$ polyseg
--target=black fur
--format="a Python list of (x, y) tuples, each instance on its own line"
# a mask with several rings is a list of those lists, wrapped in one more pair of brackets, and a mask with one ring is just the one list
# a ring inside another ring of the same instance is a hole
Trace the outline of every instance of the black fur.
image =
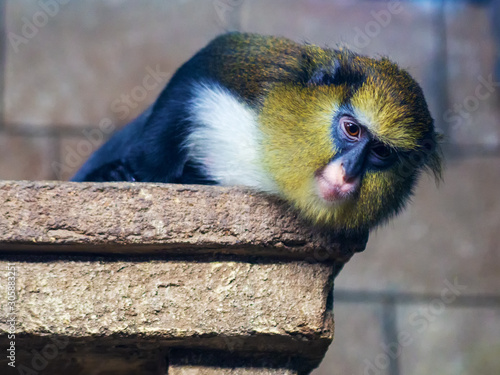
[(191, 98), (190, 83), (202, 79), (206, 74), (198, 69), (199, 65), (196, 56), (178, 70), (178, 71), (153, 105), (136, 119), (112, 136), (110, 140), (94, 153), (76, 174), (71, 181), (124, 181), (157, 182), (196, 183), (210, 184), (215, 183), (200, 168), (191, 163), (187, 163), (187, 154), (182, 145), (192, 125), (187, 115)]

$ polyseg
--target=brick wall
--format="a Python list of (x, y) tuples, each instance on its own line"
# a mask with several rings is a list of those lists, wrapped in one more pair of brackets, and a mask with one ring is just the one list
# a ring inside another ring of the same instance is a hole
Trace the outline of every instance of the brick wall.
[(366, 252), (354, 257), (337, 279), (335, 307), (336, 321), (336, 339), (322, 365), (314, 374), (491, 374), (500, 371), (500, 275), (500, 204), (497, 187), (500, 183), (500, 98), (495, 73), (498, 55), (498, 11), (495, 19), (493, 11), (498, 2), (480, 6), (454, 0), (401, 2), (392, 7), (383, 1), (276, 0), (144, 1), (75, 1), (55, 7), (51, 1), (16, 0), (3, 3), (0, 88), (3, 121), (0, 125), (0, 179), (67, 179), (110, 132), (126, 123), (152, 102), (175, 69), (213, 37), (227, 29), (276, 34), (320, 44), (345, 44), (362, 53), (389, 56), (408, 69), (421, 82), (437, 125), (445, 133), (447, 166), (443, 184), (437, 190), (430, 178), (424, 178), (418, 188), (414, 202), (397, 220), (372, 233)]

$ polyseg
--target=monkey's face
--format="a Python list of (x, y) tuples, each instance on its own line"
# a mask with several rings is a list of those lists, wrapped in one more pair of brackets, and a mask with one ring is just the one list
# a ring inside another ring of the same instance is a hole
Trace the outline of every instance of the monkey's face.
[(377, 82), (370, 78), (354, 90), (346, 85), (303, 86), (288, 84), (277, 87), (271, 91), (265, 100), (260, 120), (264, 135), (264, 163), (276, 181), (284, 197), (295, 204), (305, 215), (317, 223), (329, 225), (338, 229), (351, 231), (366, 230), (397, 213), (404, 205), (410, 195), (421, 170), (427, 166), (439, 174), (439, 158), (436, 152), (436, 141), (431, 118), (426, 108), (420, 108), (421, 104), (407, 95), (403, 98), (394, 94), (394, 88), (389, 89), (383, 79)]
[(355, 196), (359, 191), (365, 170), (376, 169), (384, 169), (395, 162), (395, 152), (389, 147), (375, 138), (346, 108), (338, 112), (333, 121), (332, 134), (336, 148), (338, 151), (329, 163), (315, 171), (315, 182), (318, 196), (326, 202), (338, 204)]

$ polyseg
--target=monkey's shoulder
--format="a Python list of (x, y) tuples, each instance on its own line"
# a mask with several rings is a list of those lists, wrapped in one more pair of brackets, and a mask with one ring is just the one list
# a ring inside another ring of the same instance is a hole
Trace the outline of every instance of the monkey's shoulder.
[(333, 58), (333, 52), (316, 46), (300, 44), (285, 38), (242, 33), (229, 33), (220, 36), (215, 39), (197, 53), (177, 71), (173, 78), (170, 86), (183, 85), (190, 81), (195, 82), (207, 80), (214, 81), (231, 90), (250, 103), (254, 103), (276, 84), (283, 83), (305, 84), (313, 76), (316, 66), (332, 64)]

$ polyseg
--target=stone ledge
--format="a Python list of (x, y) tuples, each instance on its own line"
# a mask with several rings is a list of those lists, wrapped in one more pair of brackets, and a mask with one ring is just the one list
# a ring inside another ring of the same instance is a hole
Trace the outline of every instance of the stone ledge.
[[(131, 374), (185, 373), (306, 374), (319, 363), (333, 338), (333, 278), (354, 252), (364, 249), (366, 239), (345, 238), (324, 230), (312, 228), (284, 203), (274, 198), (237, 188), (129, 183), (0, 182), (0, 269), (16, 268), (16, 340), (19, 364), (28, 364), (39, 373), (56, 374), (64, 367), (67, 374)], [(11, 328), (6, 318), (0, 317), (0, 339), (5, 339)], [(0, 281), (0, 295), (7, 295), (7, 284)], [(0, 299), (0, 310), (7, 311), (7, 299)], [(1, 368), (8, 368), (3, 357), (0, 362)]]
[(206, 375), (222, 375), (226, 374), (245, 375), (263, 375), (267, 374), (284, 375), (292, 375), (299, 374), (304, 366), (298, 362), (298, 358), (263, 355), (259, 355), (251, 357), (240, 356), (223, 352), (211, 351), (206, 352), (181, 350), (172, 350), (169, 354), (169, 375), (183, 375), (187, 374)]
[[(159, 354), (167, 348), (181, 348), (224, 351), (232, 355), (236, 353), (276, 353), (272, 355), (300, 357), (311, 368), (319, 363), (333, 337), (333, 318), (331, 310), (331, 297), (334, 266), (327, 264), (298, 261), (278, 262), (214, 260), (192, 261), (138, 257), (123, 259), (71, 257), (7, 256), (0, 263), (0, 269), (7, 269), (7, 264), (14, 265), (17, 271), (16, 346), (29, 353), (41, 350), (54, 339), (68, 342), (66, 350), (72, 350), (76, 362), (83, 354), (105, 358), (118, 351), (125, 358), (135, 353), (153, 350)], [(6, 338), (10, 325), (0, 318), (0, 338)], [(0, 295), (7, 295), (6, 283), (0, 283)], [(1, 300), (0, 309), (7, 312), (6, 300)], [(31, 362), (31, 357), (25, 354), (23, 362)], [(148, 358), (150, 362), (157, 362), (159, 358)], [(59, 362), (55, 362), (51, 365), (57, 367)]]
[(275, 198), (243, 189), (210, 186), (133, 183), (79, 183), (8, 181), (0, 181), (0, 251), (122, 253), (167, 253), (188, 254), (215, 253), (273, 256), (288, 258), (301, 258), (312, 257), (316, 260), (327, 260), (346, 261), (355, 253), (364, 249), (367, 238), (357, 239), (340, 238), (327, 230), (314, 229), (284, 203)]
[[(18, 328), (26, 335), (46, 334), (73, 337), (148, 337), (155, 342), (179, 339), (196, 339), (217, 335), (226, 336), (250, 336), (255, 335), (311, 338), (332, 337), (327, 306), (328, 292), (324, 286), (331, 286), (332, 267), (321, 263), (311, 264), (296, 261), (273, 263), (234, 261), (187, 261), (145, 259), (139, 263), (137, 259), (108, 261), (76, 257), (43, 261), (43, 257), (31, 257), (20, 261), (10, 258), (0, 262), (0, 269), (7, 270), (7, 262), (17, 268)], [(8, 295), (3, 284), (0, 288), (2, 295)]]

